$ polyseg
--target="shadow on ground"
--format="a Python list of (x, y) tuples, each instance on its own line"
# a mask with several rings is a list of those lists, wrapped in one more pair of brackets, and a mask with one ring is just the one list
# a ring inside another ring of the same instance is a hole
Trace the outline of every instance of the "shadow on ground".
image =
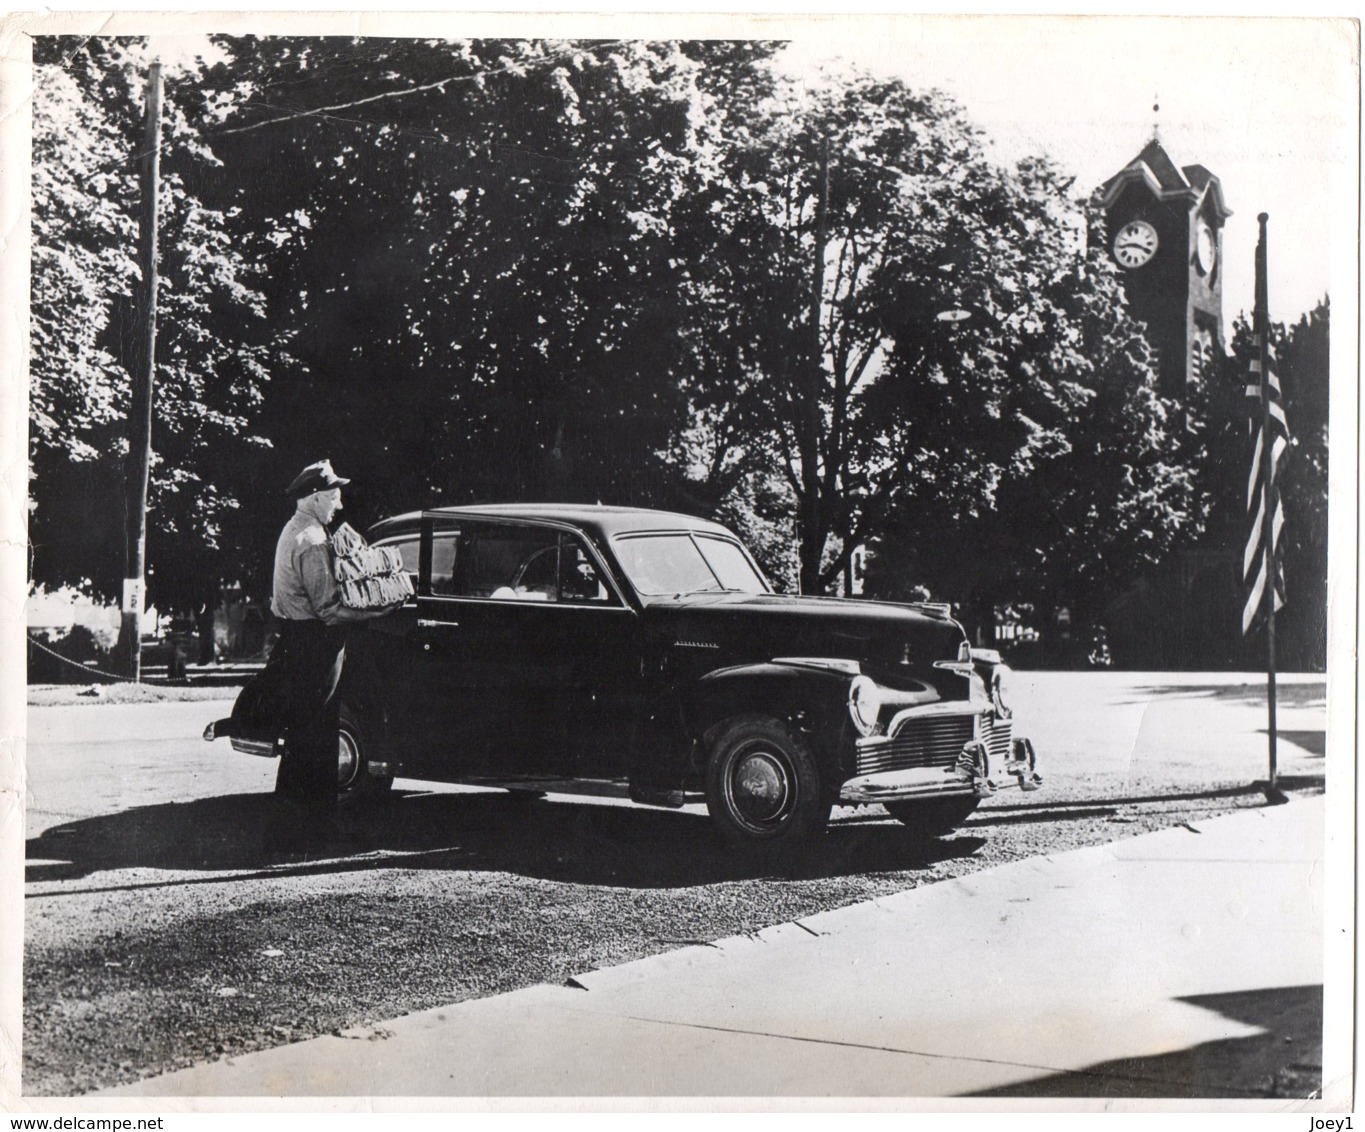
[[(1134, 698), (1124, 703), (1145, 703), (1157, 697), (1168, 699), (1207, 699), (1265, 706), (1267, 702), (1267, 690), (1264, 681), (1257, 683), (1229, 684), (1196, 684), (1142, 685), (1131, 690)], [(1326, 684), (1325, 678), (1318, 682), (1277, 684), (1277, 704), (1286, 707), (1326, 707)]]
[[(1161, 805), (1185, 802), (1208, 802), (1221, 799), (1246, 798), (1264, 794), (1264, 782), (1255, 782), (1233, 786), (1204, 788), (1199, 790), (1117, 794), (1113, 795), (1097, 794), (1085, 798), (1057, 800), (1045, 797), (1035, 802), (1011, 803), (991, 803), (971, 818), (972, 826), (1032, 821), (1038, 822), (1112, 815), (1117, 807), (1139, 805)], [(1278, 776), (1277, 783), (1281, 790), (1319, 794), (1325, 791), (1325, 777), (1315, 774)]]
[(1204, 1043), (1186, 1049), (1147, 1057), (1117, 1059), (1080, 1069), (969, 1095), (987, 1097), (1177, 1098), (1289, 1097), (1306, 1098), (1321, 1091), (1321, 1061), (1323, 986), (1309, 985), (1186, 997), (1177, 999), (1265, 1031), (1261, 1034)]
[[(1325, 730), (1278, 730), (1277, 734), (1279, 739), (1293, 744), (1299, 747), (1311, 757), (1325, 757), (1326, 739)], [(1268, 736), (1268, 729), (1262, 729), (1260, 733)]]
[(805, 879), (915, 869), (975, 853), (986, 841), (964, 834), (925, 843), (900, 824), (885, 818), (835, 823), (809, 846), (770, 863), (735, 851), (720, 842), (704, 814), (524, 798), (498, 793), (397, 793), (382, 803), (309, 832), (286, 827), (297, 819), (270, 794), (240, 794), (144, 807), (58, 825), (27, 841), (28, 882), (69, 881), (112, 870), (148, 869), (238, 874), (187, 879), (130, 880), (101, 890), (209, 882), (268, 876), (361, 871), (396, 867), (511, 872), (542, 879), (641, 888), (686, 886), (766, 876)]

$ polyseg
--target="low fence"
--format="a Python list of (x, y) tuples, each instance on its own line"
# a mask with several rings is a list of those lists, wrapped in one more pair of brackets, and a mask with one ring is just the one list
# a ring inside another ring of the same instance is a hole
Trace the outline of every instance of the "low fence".
[[(30, 635), (28, 642), (27, 683), (32, 684), (108, 684), (132, 682), (127, 675), (115, 671), (116, 663), (108, 653), (98, 652), (94, 656), (72, 657)], [(163, 646), (147, 648), (140, 670), (142, 683), (175, 686), (231, 686), (243, 684), (264, 667), (264, 661), (218, 663), (205, 665), (186, 663)]]

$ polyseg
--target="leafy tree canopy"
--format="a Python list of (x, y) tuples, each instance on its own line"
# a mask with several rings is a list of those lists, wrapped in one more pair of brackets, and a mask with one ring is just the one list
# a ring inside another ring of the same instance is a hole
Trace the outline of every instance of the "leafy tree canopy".
[[(721, 516), (751, 539), (772, 575), (810, 592), (836, 585), (856, 544), (874, 550), (870, 591), (895, 598), (922, 584), (937, 598), (987, 604), (996, 595), (1084, 604), (1202, 530), (1207, 504), (1196, 478), (1209, 427), (1157, 395), (1151, 355), (1086, 208), (1061, 172), (1041, 158), (1002, 167), (960, 107), (942, 95), (859, 74), (790, 82), (771, 65), (777, 44), (708, 42), (318, 39), (217, 38), (213, 58), (168, 78), (161, 323), (150, 545), (153, 599), (194, 604), (197, 584), (235, 577), (264, 597), (287, 483), (302, 465), (327, 455), (354, 483), (347, 497), (357, 523), (432, 502), (545, 498), (662, 505)], [(113, 593), (122, 562), (123, 514), (113, 506), (93, 526), (68, 519), (85, 498), (119, 499), (131, 309), (143, 47), (133, 42), (40, 40), (34, 150), (34, 576), (53, 583), (82, 577)]]
[[(34, 576), (48, 583), (83, 582), (105, 596), (118, 593), (126, 555), (123, 492), (131, 342), (136, 330), (133, 295), (141, 272), (136, 260), (137, 170), (144, 129), (145, 46), (135, 41), (39, 37), (35, 42), (31, 384), (32, 497), (41, 500), (30, 521)], [(221, 165), (202, 141), (203, 115), (199, 69), (168, 72), (163, 127), (158, 343), (148, 544), (150, 597), (164, 605), (191, 606), (207, 582), (234, 569), (233, 548), (224, 531), (251, 480), (249, 464), (266, 441), (250, 427), (264, 394), (273, 336), (257, 284), (264, 267), (254, 235), (234, 227), (231, 208), (207, 206), (199, 187), (222, 178)]]

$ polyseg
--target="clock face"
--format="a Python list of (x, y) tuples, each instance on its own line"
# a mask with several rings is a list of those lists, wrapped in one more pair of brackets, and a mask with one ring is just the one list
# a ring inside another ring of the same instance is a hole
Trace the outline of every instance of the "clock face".
[(1123, 268), (1131, 269), (1142, 266), (1151, 260), (1158, 247), (1158, 236), (1156, 230), (1148, 222), (1135, 220), (1124, 225), (1115, 238), (1113, 246), (1113, 253), (1116, 260)]
[(1207, 221), (1200, 220), (1197, 227), (1196, 242), (1196, 254), (1197, 262), (1202, 272), (1207, 275), (1212, 272), (1216, 263), (1217, 253), (1217, 242), (1215, 233)]

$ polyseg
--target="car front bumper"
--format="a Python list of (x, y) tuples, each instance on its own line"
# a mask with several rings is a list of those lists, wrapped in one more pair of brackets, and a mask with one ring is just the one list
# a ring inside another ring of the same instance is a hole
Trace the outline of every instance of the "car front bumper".
[(1027, 738), (1014, 738), (1010, 714), (995, 710), (941, 703), (902, 711), (892, 720), (886, 734), (859, 739), (855, 745), (855, 774), (841, 785), (839, 798), (845, 805), (942, 796), (988, 797), (1003, 789), (1037, 790), (1042, 784), (1032, 743)]

